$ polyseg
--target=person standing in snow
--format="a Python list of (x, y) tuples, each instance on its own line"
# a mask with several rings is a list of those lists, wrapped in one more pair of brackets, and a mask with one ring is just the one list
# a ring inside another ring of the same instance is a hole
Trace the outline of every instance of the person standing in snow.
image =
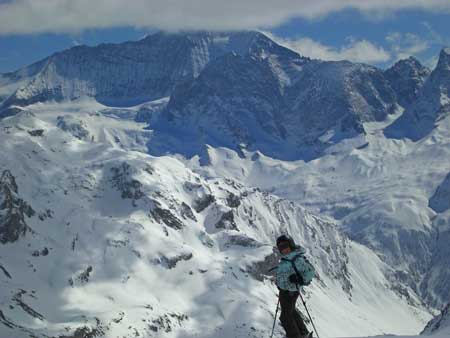
[(277, 238), (276, 245), (282, 256), (276, 270), (276, 284), (279, 290), (279, 300), (281, 308), (281, 313), (280, 318), (281, 324), (285, 330), (287, 338), (301, 338), (312, 337), (312, 333), (309, 332), (301, 316), (296, 309), (296, 302), (299, 296), (299, 290), (300, 286), (307, 285), (311, 282), (315, 274), (314, 269), (304, 255), (306, 251), (295, 244), (294, 240), (289, 235), (283, 235)]

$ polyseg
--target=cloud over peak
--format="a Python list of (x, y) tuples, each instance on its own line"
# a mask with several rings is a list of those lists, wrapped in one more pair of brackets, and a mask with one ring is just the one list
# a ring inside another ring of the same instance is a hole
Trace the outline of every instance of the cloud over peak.
[(305, 0), (235, 0), (222, 1), (216, 0), (135, 0), (131, 1), (121, 0), (0, 0), (0, 35), (52, 32), (56, 33), (79, 32), (89, 29), (119, 27), (126, 26), (156, 28), (166, 30), (195, 29), (224, 30), (269, 28), (280, 24), (293, 17), (318, 18), (347, 8), (351, 8), (365, 12), (374, 12), (381, 13), (415, 8), (432, 11), (450, 11), (450, 2), (446, 0), (320, 0), (311, 1)]
[(349, 60), (349, 61), (375, 64), (389, 61), (391, 57), (390, 53), (384, 49), (384, 48), (364, 39), (359, 40), (351, 38), (349, 38), (347, 44), (340, 47), (333, 47), (311, 39), (312, 38), (304, 37), (297, 39), (283, 39), (266, 32), (266, 34), (278, 43), (296, 51), (304, 56), (327, 61), (332, 61)]

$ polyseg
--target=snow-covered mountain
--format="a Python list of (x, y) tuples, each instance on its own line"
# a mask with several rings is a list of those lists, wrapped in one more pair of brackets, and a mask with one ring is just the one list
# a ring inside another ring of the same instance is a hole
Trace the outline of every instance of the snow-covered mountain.
[[(335, 224), (312, 214), (296, 203), (227, 178), (205, 177), (188, 168), (183, 162), (171, 157), (152, 157), (144, 153), (145, 139), (151, 137), (144, 125), (105, 116), (98, 109), (80, 110), (73, 121), (73, 112), (60, 106), (37, 106), (0, 122), (0, 135), (6, 150), (1, 153), (1, 200), (7, 226), (0, 228), (4, 244), (0, 245), (1, 293), (0, 333), (6, 337), (41, 336), (74, 337), (94, 335), (135, 337), (139, 334), (154, 337), (196, 336), (201, 337), (260, 336), (270, 331), (277, 290), (269, 280), (269, 270), (277, 261), (272, 247), (275, 237), (285, 231), (292, 233), (297, 241), (306, 247), (320, 277), (307, 292), (307, 299), (318, 325), (325, 335), (365, 334), (391, 331), (407, 333), (418, 331), (427, 315), (418, 298), (410, 303), (398, 294), (388, 277), (395, 272), (370, 250), (341, 234)], [(20, 233), (9, 234), (10, 222), (16, 222)], [(389, 321), (394, 314), (402, 321)]]
[[(211, 60), (232, 51), (241, 55), (250, 55), (254, 57), (263, 57), (266, 53), (275, 56), (300, 58), (297, 54), (276, 44), (261, 33), (255, 32), (221, 33), (197, 32), (199, 33), (158, 33), (150, 35), (140, 41), (117, 44), (103, 44), (95, 47), (79, 46), (57, 53), (38, 63), (6, 76), (11, 84), (8, 88), (16, 90), (4, 101), (4, 106), (22, 105), (51, 100), (61, 101), (75, 99), (86, 96), (95, 98), (100, 102), (105, 102), (110, 104), (131, 105), (161, 98), (170, 95), (173, 89), (178, 83), (195, 78)], [(29, 80), (26, 84), (18, 83), (23, 73), (30, 74)]]
[(440, 123), (438, 122), (448, 116), (450, 112), (450, 48), (443, 48), (440, 54), (438, 64), (427, 79), (420, 91), (419, 91), (417, 100), (409, 107), (403, 116), (399, 119), (388, 129), (386, 134), (391, 137), (401, 138), (406, 136), (412, 140), (417, 141), (428, 135)]
[[(201, 33), (157, 33), (137, 42), (93, 47), (76, 47), (52, 56), (32, 66), (0, 77), (2, 151), (0, 155), (0, 336), (99, 337), (259, 337), (270, 332), (277, 294), (267, 271), (277, 262), (272, 243), (278, 234), (289, 231), (307, 250), (320, 276), (305, 293), (320, 331), (325, 336), (351, 336), (388, 333), (409, 334), (419, 333), (428, 319), (450, 299), (450, 250), (450, 218), (448, 177), (450, 170), (450, 118), (447, 113), (449, 49), (442, 50), (438, 66), (431, 73), (414, 59), (403, 60), (385, 71), (367, 65), (306, 59), (257, 32)], [(427, 126), (413, 116), (435, 121)]]
[[(394, 92), (380, 70), (366, 65), (347, 62), (331, 62), (307, 61), (302, 64), (296, 59), (287, 60), (290, 64), (282, 65), (282, 69), (291, 69), (288, 76), (274, 67), (272, 58), (260, 59), (233, 54), (229, 54), (208, 65), (198, 78), (179, 87), (174, 91), (166, 109), (161, 116), (160, 127), (154, 127), (163, 130), (157, 143), (188, 156), (202, 153), (201, 147), (205, 144), (229, 147), (235, 149), (245, 148), (251, 150), (259, 150), (272, 157), (287, 159), (311, 158), (320, 155), (323, 150), (344, 139), (365, 135), (363, 122), (382, 121), (399, 108), (396, 101)], [(177, 135), (177, 140), (173, 140), (172, 135)], [(163, 154), (168, 150), (162, 147)], [(189, 150), (184, 146), (189, 143)], [(361, 140), (360, 145), (366, 143)]]

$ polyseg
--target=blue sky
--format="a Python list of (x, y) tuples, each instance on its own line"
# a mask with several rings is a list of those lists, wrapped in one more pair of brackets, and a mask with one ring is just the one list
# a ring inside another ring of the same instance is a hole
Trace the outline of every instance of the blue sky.
[[(152, 14), (158, 7), (166, 21), (158, 21), (158, 17), (141, 17), (131, 9), (120, 21), (110, 17), (114, 12), (118, 17), (125, 9), (120, 0), (109, 0), (107, 9), (99, 7), (90, 19), (89, 12), (84, 13), (83, 0), (77, 0), (61, 8), (55, 5), (54, 0), (8, 0), (0, 0), (0, 73), (12, 71), (41, 59), (53, 53), (79, 44), (94, 45), (102, 43), (136, 40), (158, 29), (228, 29), (232, 27), (263, 30), (279, 42), (292, 48), (307, 56), (330, 60), (345, 59), (373, 64), (382, 67), (387, 67), (399, 59), (413, 55), (429, 66), (433, 66), (442, 47), (450, 45), (450, 6), (441, 5), (439, 0), (429, 8), (415, 8), (414, 6), (402, 8), (389, 8), (384, 5), (379, 8), (354, 8), (348, 7), (334, 8), (332, 3), (325, 0), (316, 0), (322, 6), (293, 10), (276, 11), (269, 6), (273, 15), (265, 17), (263, 9), (255, 14), (253, 19), (249, 19), (247, 14), (241, 18), (234, 13), (225, 14), (213, 22), (202, 18), (203, 13), (178, 8), (174, 15), (174, 8), (164, 8), (164, 2), (141, 0), (135, 3), (151, 4)], [(59, 19), (52, 21), (40, 14), (41, 9)], [(215, 7), (207, 8), (201, 7), (212, 18), (215, 14)], [(279, 0), (280, 7), (284, 0)]]

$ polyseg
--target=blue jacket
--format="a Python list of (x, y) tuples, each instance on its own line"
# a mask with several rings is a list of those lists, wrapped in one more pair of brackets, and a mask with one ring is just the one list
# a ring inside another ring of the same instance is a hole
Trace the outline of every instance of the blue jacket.
[(315, 275), (315, 270), (309, 262), (304, 256), (305, 250), (298, 246), (295, 250), (281, 258), (278, 266), (276, 272), (276, 284), (280, 289), (284, 290), (293, 291), (297, 291), (297, 286), (289, 281), (289, 276), (296, 273), (291, 261), (293, 260), (296, 268), (301, 276), (305, 282), (305, 284), (309, 284)]

